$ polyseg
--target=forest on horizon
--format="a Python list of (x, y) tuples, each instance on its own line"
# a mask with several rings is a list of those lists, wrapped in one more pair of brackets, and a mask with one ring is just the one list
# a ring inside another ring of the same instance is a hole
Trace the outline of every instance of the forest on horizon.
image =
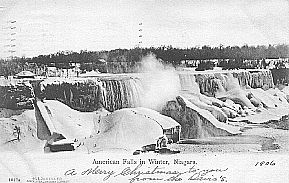
[(100, 64), (105, 61), (106, 63), (128, 62), (130, 66), (133, 66), (139, 62), (140, 62), (143, 57), (150, 53), (154, 54), (156, 58), (160, 59), (165, 63), (171, 64), (174, 66), (178, 66), (182, 60), (189, 60), (228, 59), (238, 62), (246, 60), (260, 60), (268, 58), (289, 58), (289, 45), (285, 44), (281, 44), (277, 45), (270, 45), (266, 46), (264, 45), (252, 46), (244, 45), (240, 47), (238, 46), (226, 46), (221, 45), (217, 47), (206, 46), (187, 48), (176, 48), (172, 46), (165, 46), (145, 48), (136, 47), (131, 49), (118, 49), (107, 51), (93, 51), (81, 50), (80, 52), (70, 51), (60, 51), (56, 53), (44, 55), (40, 55), (36, 57), (30, 58), (21, 57), (23, 58), (16, 57), (11, 60), (0, 60), (0, 76), (5, 72), (14, 73), (23, 70), (28, 63), (34, 63), (38, 66), (47, 65), (53, 65), (59, 68), (68, 68), (71, 63), (80, 63), (83, 69), (89, 66), (89, 70), (96, 68)]

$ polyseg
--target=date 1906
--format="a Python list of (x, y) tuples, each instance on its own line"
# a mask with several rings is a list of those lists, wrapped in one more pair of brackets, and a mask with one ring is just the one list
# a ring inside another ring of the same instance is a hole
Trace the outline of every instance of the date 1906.
[(274, 166), (277, 164), (273, 161), (275, 160), (271, 161), (261, 161), (256, 163), (255, 166), (261, 166), (259, 167), (264, 166)]

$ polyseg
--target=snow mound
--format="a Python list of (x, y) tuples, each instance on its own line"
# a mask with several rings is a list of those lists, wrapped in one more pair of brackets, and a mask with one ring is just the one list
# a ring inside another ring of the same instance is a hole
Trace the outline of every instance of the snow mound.
[(99, 121), (99, 129), (98, 133), (93, 135), (91, 138), (83, 140), (80, 144), (84, 145), (91, 152), (98, 151), (106, 149), (117, 149), (134, 150), (139, 149), (143, 146), (151, 144), (155, 144), (158, 138), (163, 135), (163, 129), (171, 128), (179, 125), (178, 123), (169, 117), (161, 115), (161, 114), (153, 110), (145, 108), (127, 108), (115, 111), (108, 115), (101, 117)]

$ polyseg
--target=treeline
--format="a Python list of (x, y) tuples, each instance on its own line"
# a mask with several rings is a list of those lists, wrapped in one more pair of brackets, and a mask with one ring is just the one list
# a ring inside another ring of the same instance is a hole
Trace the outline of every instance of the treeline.
[(71, 63), (81, 63), (81, 69), (92, 70), (98, 68), (100, 65), (121, 62), (128, 62), (128, 65), (133, 67), (137, 63), (141, 61), (142, 57), (150, 53), (154, 54), (160, 59), (175, 66), (179, 65), (182, 60), (197, 60), (220, 59), (232, 59), (241, 62), (244, 60), (250, 60), (270, 58), (289, 58), (289, 45), (281, 44), (280, 45), (256, 46), (251, 46), (245, 45), (240, 47), (238, 46), (226, 46), (221, 45), (217, 47), (204, 46), (200, 47), (195, 47), (183, 49), (184, 48), (175, 48), (171, 46), (167, 46), (144, 48), (137, 47), (132, 49), (119, 49), (108, 51), (86, 51), (86, 50), (78, 52), (66, 51), (61, 51), (53, 54), (45, 55), (41, 55), (31, 58), (15, 58), (9, 61), (0, 60), (0, 76), (5, 73), (14, 74), (15, 71), (24, 70), (28, 63), (35, 63), (39, 68), (43, 65), (53, 65), (59, 68), (69, 68)]
[(159, 58), (167, 62), (174, 64), (179, 64), (181, 60), (195, 60), (218, 59), (252, 59), (275, 58), (285, 58), (289, 57), (289, 45), (281, 44), (282, 45), (256, 46), (251, 46), (245, 45), (241, 47), (237, 46), (229, 46), (225, 47), (221, 45), (218, 47), (212, 47), (208, 46), (188, 48), (187, 49), (177, 48), (170, 46), (143, 48), (123, 49), (119, 49), (108, 51), (81, 51), (79, 52), (63, 51), (48, 55), (40, 55), (31, 59), (29, 58), (24, 58), (26, 62), (41, 63), (45, 64), (50, 63), (67, 63), (72, 62), (85, 63), (98, 62), (99, 59), (104, 59), (108, 62), (136, 62), (140, 61), (143, 56), (149, 53), (153, 53)]

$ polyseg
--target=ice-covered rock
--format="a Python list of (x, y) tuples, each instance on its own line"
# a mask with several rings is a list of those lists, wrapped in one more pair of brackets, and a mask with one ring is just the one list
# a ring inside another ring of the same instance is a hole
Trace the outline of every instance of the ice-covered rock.
[(217, 136), (223, 136), (232, 135), (240, 133), (239, 128), (230, 125), (219, 121), (211, 114), (208, 110), (202, 109), (198, 107), (183, 97), (179, 96), (173, 101), (169, 101), (162, 111), (163, 115), (164, 114), (171, 117), (181, 124), (182, 128), (181, 136), (186, 139), (191, 138), (201, 138)]
[[(191, 103), (195, 105), (201, 109), (203, 109), (209, 111), (215, 118), (221, 122), (227, 122), (227, 115), (218, 107), (213, 105), (211, 101), (204, 97), (201, 97), (204, 95), (200, 94), (183, 94), (183, 97), (190, 101)], [(216, 102), (216, 103), (221, 105), (220, 102)]]

